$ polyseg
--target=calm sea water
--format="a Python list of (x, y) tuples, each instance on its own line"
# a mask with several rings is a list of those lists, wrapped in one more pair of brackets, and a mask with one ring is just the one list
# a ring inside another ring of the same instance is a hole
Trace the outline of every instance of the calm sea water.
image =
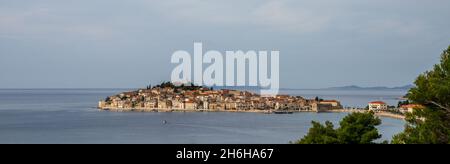
[[(182, 144), (197, 143), (264, 143), (286, 143), (297, 139), (306, 134), (311, 125), (312, 120), (323, 121), (329, 120), (335, 123), (347, 115), (343, 113), (300, 113), (289, 115), (271, 115), (252, 113), (126, 113), (99, 111), (94, 108), (99, 100), (111, 95), (124, 91), (117, 89), (78, 89), (74, 90), (0, 90), (0, 143), (178, 143)], [(388, 118), (382, 118), (383, 124), (378, 127), (383, 136), (383, 140), (388, 140), (395, 134), (403, 130), (404, 121)], [(362, 102), (360, 94), (353, 95), (347, 94), (338, 96), (350, 100), (354, 103)], [(381, 97), (392, 93), (379, 93)], [(325, 93), (321, 93), (323, 98), (327, 98)], [(327, 93), (332, 97), (337, 93)], [(162, 124), (164, 120), (168, 120), (168, 124)], [(295, 90), (296, 94), (302, 94)]]

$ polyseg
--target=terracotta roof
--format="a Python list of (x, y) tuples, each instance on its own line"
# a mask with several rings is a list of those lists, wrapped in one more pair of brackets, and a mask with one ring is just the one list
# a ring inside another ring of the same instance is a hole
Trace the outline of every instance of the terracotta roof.
[(381, 101), (374, 101), (372, 102), (368, 103), (370, 104), (387, 104), (385, 102)]
[(336, 100), (322, 100), (324, 101), (320, 101), (323, 102), (339, 102)]

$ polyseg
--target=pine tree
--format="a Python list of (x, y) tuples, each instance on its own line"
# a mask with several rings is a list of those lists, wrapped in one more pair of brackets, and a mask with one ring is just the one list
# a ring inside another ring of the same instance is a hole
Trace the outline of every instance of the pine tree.
[(381, 125), (381, 120), (377, 117), (375, 117), (373, 112), (366, 112), (364, 113), (354, 113), (350, 114), (343, 119), (340, 123), (340, 127), (336, 129), (333, 129), (333, 124), (328, 121), (323, 125), (317, 122), (312, 122), (313, 126), (305, 137), (297, 142), (299, 144), (373, 144), (376, 139), (382, 138), (375, 126)]
[(414, 103), (424, 106), (425, 108), (420, 110), (415, 109), (413, 113), (407, 115), (407, 124), (403, 133), (396, 135), (393, 139), (393, 143), (398, 144), (450, 144), (450, 45), (447, 50), (445, 50), (441, 56), (441, 63), (434, 66), (433, 70), (426, 72), (418, 77), (415, 82), (416, 87), (412, 88), (407, 95), (407, 98)]

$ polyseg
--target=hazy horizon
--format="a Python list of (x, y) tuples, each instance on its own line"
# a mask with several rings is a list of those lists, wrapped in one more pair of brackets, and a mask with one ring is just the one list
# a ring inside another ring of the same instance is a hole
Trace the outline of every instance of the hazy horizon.
[(203, 42), (204, 50), (280, 50), (280, 88), (323, 88), (356, 85), (364, 87), (386, 86), (395, 87), (412, 84), (418, 75), (430, 69), (439, 61), (441, 52), (450, 45), (450, 22), (448, 21), (450, 1), (446, 0), (425, 1), (419, 0), (382, 0), (376, 1), (344, 0), (340, 1), (326, 0), (309, 1), (301, 0), (252, 0), (246, 1), (152, 0), (112, 1), (111, 0), (73, 1), (44, 0), (40, 1), (14, 1), (0, 0), (0, 89), (29, 88), (137, 88), (170, 80), (170, 74), (175, 65), (170, 63), (171, 54), (177, 50), (186, 50), (192, 52), (194, 42)]
[[(0, 88), (0, 90), (47, 90), (45, 89), (52, 90), (65, 89), (70, 90), (75, 89), (73, 90), (82, 89), (80, 90), (87, 89), (101, 89), (99, 90), (106, 89), (134, 89), (145, 88), (147, 85), (143, 86), (133, 87), (128, 87), (108, 88), (98, 88), (94, 87), (88, 88), (90, 87), (84, 88), (75, 87), (69, 88), (71, 87), (63, 88)], [(334, 86), (330, 87), (314, 88), (299, 88), (301, 87), (295, 88), (278, 88), (282, 90), (284, 89), (291, 90), (325, 90), (337, 88), (350, 87), (350, 86), (361, 87), (362, 90), (369, 88), (380, 87), (385, 87), (388, 89), (392, 89), (398, 87), (403, 87), (408, 86), (410, 85), (396, 86), (369, 86), (351, 85), (347, 85), (343, 86)], [(237, 88), (248, 87), (246, 86), (205, 86), (207, 87), (226, 88)], [(249, 88), (259, 88), (257, 87), (253, 87), (249, 86)], [(152, 85), (158, 85), (156, 84), (149, 84)]]

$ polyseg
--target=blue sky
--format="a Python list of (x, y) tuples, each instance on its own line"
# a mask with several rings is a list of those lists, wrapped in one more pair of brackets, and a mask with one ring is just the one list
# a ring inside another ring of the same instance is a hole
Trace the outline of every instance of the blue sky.
[(170, 57), (175, 50), (193, 50), (193, 42), (200, 41), (206, 50), (280, 50), (280, 79), (281, 87), (297, 88), (319, 88), (354, 84), (364, 86), (397, 86), (411, 84), (417, 75), (429, 69), (439, 61), (439, 55), (450, 43), (449, 0), (426, 1), (422, 0), (309, 0), (250, 0), (246, 1), (234, 0), (223, 1), (213, 0), (133, 0), (126, 1), (110, 0), (26, 0), (20, 1), (0, 0), (0, 88), (133, 88), (170, 79), (170, 73), (176, 65), (170, 64)]

